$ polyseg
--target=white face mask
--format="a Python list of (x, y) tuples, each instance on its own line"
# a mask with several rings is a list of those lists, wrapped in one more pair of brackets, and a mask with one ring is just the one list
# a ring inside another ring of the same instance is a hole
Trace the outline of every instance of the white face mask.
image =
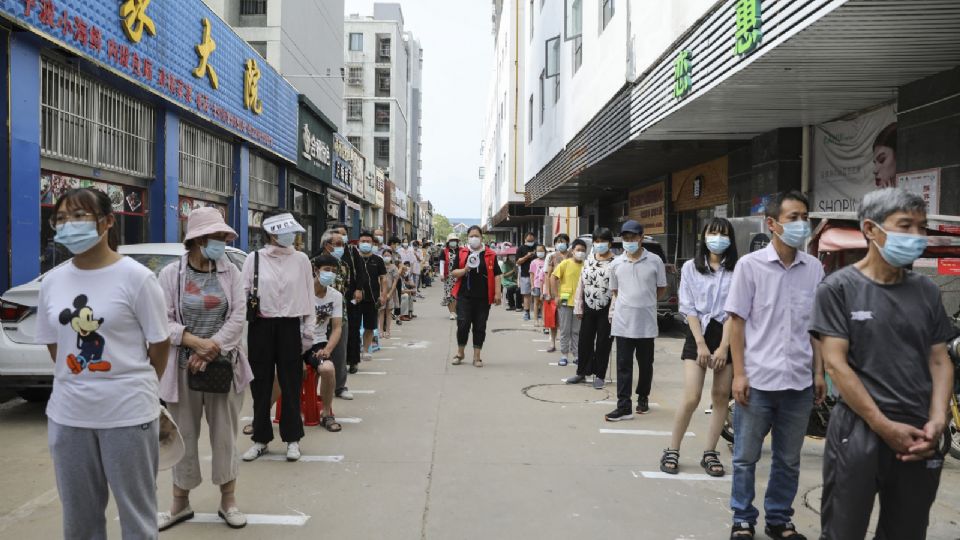
[(476, 250), (482, 246), (482, 239), (479, 237), (469, 237), (468, 239), (468, 243), (470, 247)]

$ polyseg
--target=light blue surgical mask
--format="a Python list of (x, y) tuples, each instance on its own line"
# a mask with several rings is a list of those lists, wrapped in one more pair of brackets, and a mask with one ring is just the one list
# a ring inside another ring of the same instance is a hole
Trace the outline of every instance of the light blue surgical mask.
[(208, 239), (206, 245), (201, 247), (202, 254), (208, 259), (212, 261), (218, 261), (225, 253), (226, 242), (213, 239)]
[(807, 221), (791, 221), (793, 222), (782, 223), (783, 233), (777, 235), (786, 245), (795, 249), (799, 249), (803, 247), (804, 243), (811, 233), (811, 224)]
[(325, 271), (320, 271), (317, 277), (320, 284), (325, 287), (329, 287), (334, 283), (336, 276), (335, 272)]
[(568, 244), (566, 243), (557, 243), (555, 246), (558, 251), (562, 252), (566, 252), (568, 248)]
[(345, 248), (342, 246), (335, 246), (332, 251), (332, 255), (338, 259), (338, 260), (341, 259), (344, 254)]
[(97, 221), (68, 221), (56, 227), (55, 243), (56, 242), (64, 246), (74, 255), (79, 255), (91, 249), (100, 241), (101, 237), (97, 231)]
[(640, 242), (623, 242), (623, 247), (626, 253), (630, 254), (634, 254), (639, 250), (640, 246)]
[(359, 251), (364, 254), (370, 254), (373, 250), (373, 246), (371, 243), (367, 242), (362, 242), (358, 244)]
[(285, 248), (292, 246), (296, 238), (296, 234), (291, 232), (292, 233), (286, 233), (278, 234), (276, 237), (277, 244)]
[(384, 239), (382, 235), (377, 235), (376, 237), (375, 235), (375, 240), (378, 244), (382, 244), (384, 240)]
[(928, 238), (925, 236), (894, 232), (887, 231), (878, 224), (875, 223), (876, 227), (886, 234), (886, 242), (882, 247), (874, 241), (873, 242), (879, 249), (882, 257), (889, 265), (896, 267), (903, 267), (908, 266), (921, 256), (926, 248), (928, 243)]
[(538, 259), (544, 259), (546, 255), (546, 252), (542, 251), (538, 251), (536, 255)]
[(595, 243), (593, 247), (595, 252), (600, 255), (606, 254), (609, 250), (609, 243), (604, 242), (602, 243)]
[(708, 235), (705, 241), (708, 249), (712, 254), (721, 255), (729, 248), (731, 242), (729, 237), (721, 235)]

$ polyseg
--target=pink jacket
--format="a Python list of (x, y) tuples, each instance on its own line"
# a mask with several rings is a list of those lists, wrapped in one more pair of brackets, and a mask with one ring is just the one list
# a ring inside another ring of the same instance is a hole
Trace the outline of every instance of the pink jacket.
[[(267, 318), (299, 318), (301, 322), (301, 351), (305, 352), (313, 346), (313, 334), (316, 324), (316, 315), (314, 303), (314, 278), (311, 263), (305, 254), (290, 248), (269, 245), (259, 250), (259, 276), (260, 316)], [(244, 293), (252, 288), (254, 278), (255, 254), (251, 253), (246, 259), (242, 270)]]
[[(241, 273), (226, 257), (222, 257), (217, 263), (216, 267), (218, 279), (226, 297), (229, 308), (228, 316), (222, 328), (211, 339), (216, 342), (224, 353), (236, 352), (237, 357), (234, 369), (234, 391), (242, 394), (253, 378), (253, 374), (247, 359), (243, 338), (243, 333), (246, 316), (246, 300)], [(180, 324), (178, 314), (177, 295), (178, 281), (182, 288), (184, 280), (179, 277), (180, 268), (186, 269), (187, 255), (184, 255), (181, 259), (166, 266), (160, 273), (158, 277), (165, 296), (171, 344), (167, 367), (160, 381), (160, 398), (167, 402), (178, 402), (177, 361), (184, 331), (184, 326)], [(182, 289), (179, 297), (183, 297)]]

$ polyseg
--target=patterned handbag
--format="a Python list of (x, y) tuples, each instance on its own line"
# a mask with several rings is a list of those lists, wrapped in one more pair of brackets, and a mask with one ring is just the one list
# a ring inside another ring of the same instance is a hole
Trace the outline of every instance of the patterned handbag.
[(208, 393), (228, 393), (232, 387), (234, 375), (233, 363), (229, 356), (223, 355), (213, 361), (206, 364), (205, 369), (196, 373), (188, 372), (188, 385), (190, 390)]

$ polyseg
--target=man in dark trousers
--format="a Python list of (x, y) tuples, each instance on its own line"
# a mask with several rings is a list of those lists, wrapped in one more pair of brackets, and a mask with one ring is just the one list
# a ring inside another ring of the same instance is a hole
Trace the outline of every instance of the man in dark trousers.
[(361, 344), (360, 327), (362, 318), (357, 306), (359, 302), (363, 300), (362, 292), (359, 286), (359, 276), (358, 271), (361, 267), (360, 255), (356, 245), (349, 244), (346, 225), (342, 223), (337, 223), (330, 229), (341, 234), (345, 249), (344, 253), (341, 259), (350, 269), (353, 279), (344, 295), (344, 299), (347, 304), (347, 316), (350, 326), (347, 338), (347, 357), (348, 373), (353, 374), (357, 373), (361, 357)]
[(831, 413), (824, 455), (824, 484), (821, 505), (822, 540), (844, 540), (865, 537), (875, 499), (879, 493), (880, 511), (875, 538), (904, 540), (925, 539), (930, 509), (935, 500), (944, 461), (937, 448), (947, 421), (947, 408), (954, 377), (946, 343), (957, 335), (942, 303), (940, 290), (929, 278), (907, 269), (926, 249), (926, 206), (921, 196), (902, 189), (888, 188), (866, 194), (857, 215), (869, 249), (866, 258), (829, 276), (817, 289), (811, 334), (820, 341), (826, 367), (840, 393), (840, 402)]

